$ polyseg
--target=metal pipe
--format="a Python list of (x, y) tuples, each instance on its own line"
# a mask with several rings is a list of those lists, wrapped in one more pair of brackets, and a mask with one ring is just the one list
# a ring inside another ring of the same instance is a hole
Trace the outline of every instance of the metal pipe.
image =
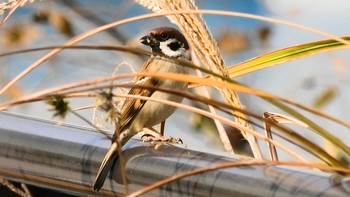
[[(101, 134), (85, 128), (69, 125), (59, 125), (55, 123), (2, 112), (0, 116), (0, 176), (13, 180), (80, 196), (90, 195), (95, 196), (109, 196), (124, 195), (124, 187), (121, 180), (118, 161), (114, 168), (113, 178), (108, 178), (101, 192), (94, 192), (91, 187), (99, 166), (110, 144), (109, 140)], [(250, 166), (246, 167), (233, 168), (205, 173), (182, 179), (148, 193), (144, 196), (281, 196), (350, 196), (350, 180), (341, 176), (311, 171), (300, 171), (268, 166)], [(147, 143), (143, 143), (139, 140), (131, 140), (124, 148), (124, 154), (127, 164), (127, 174), (130, 190), (135, 191), (152, 183), (184, 171), (229, 161), (237, 161), (237, 159), (192, 150), (172, 145), (162, 145), (156, 150)]]

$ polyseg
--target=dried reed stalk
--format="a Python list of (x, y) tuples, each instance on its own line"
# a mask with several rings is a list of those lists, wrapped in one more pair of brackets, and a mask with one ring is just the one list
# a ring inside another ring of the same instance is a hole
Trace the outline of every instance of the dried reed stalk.
[(7, 0), (7, 2), (1, 2), (0, 5), (0, 15), (2, 15), (5, 11), (9, 10), (9, 12), (3, 19), (0, 23), (1, 26), (9, 17), (18, 7), (22, 7), (23, 6), (27, 3), (32, 3), (36, 0)]
[[(207, 68), (225, 77), (229, 78), (229, 75), (225, 68), (224, 63), (216, 43), (208, 29), (208, 28), (201, 15), (195, 14), (178, 14), (176, 15), (167, 15), (168, 19), (179, 27), (187, 38), (198, 57)], [(134, 0), (141, 5), (157, 13), (165, 13), (171, 11), (198, 10), (193, 0)], [(227, 89), (219, 89), (226, 102), (234, 107), (243, 108), (237, 95), (233, 90)], [(241, 130), (242, 134), (248, 141), (252, 149), (255, 158), (260, 159), (262, 158), (260, 149), (257, 144), (256, 137)], [(250, 129), (253, 127), (246, 121), (248, 119), (244, 113), (233, 111), (235, 117), (235, 121), (241, 125)], [(217, 80), (221, 80), (218, 77)]]
[(21, 184), (21, 188), (18, 188), (16, 187), (11, 183), (7, 180), (0, 176), (0, 185), (2, 185), (6, 187), (13, 192), (19, 196), (26, 197), (32, 197), (32, 196), (29, 190), (25, 184)]

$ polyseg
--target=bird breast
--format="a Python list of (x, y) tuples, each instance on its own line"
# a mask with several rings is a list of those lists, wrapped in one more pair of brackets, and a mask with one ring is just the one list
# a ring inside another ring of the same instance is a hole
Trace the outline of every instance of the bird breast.
[[(158, 102), (152, 101), (147, 101), (133, 122), (134, 125), (130, 126), (137, 130), (140, 130), (145, 127), (149, 128), (161, 123), (166, 119), (173, 114), (176, 108), (166, 104), (162, 104)], [(175, 64), (165, 60), (157, 59), (153, 61), (157, 61), (160, 65), (156, 70), (150, 69), (147, 71), (153, 73), (164, 72), (164, 73), (168, 72), (172, 73), (187, 74), (189, 69), (181, 65)], [(160, 87), (172, 90), (182, 91), (186, 91), (188, 84), (184, 82), (182, 82), (171, 80), (161, 80)], [(152, 94), (151, 98), (153, 98), (181, 103), (183, 99), (183, 96), (160, 91), (156, 91)]]

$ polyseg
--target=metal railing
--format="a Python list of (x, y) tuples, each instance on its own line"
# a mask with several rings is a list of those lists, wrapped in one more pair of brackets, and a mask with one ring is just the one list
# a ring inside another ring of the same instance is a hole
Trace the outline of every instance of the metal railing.
[[(67, 125), (58, 125), (52, 122), (45, 121), (7, 113), (0, 113), (0, 175), (8, 179), (80, 196), (93, 195), (110, 196), (123, 195), (124, 187), (121, 180), (118, 161), (114, 168), (113, 178), (108, 178), (101, 192), (94, 192), (91, 188), (98, 168), (110, 144), (109, 140), (103, 135), (85, 128)], [(332, 175), (310, 171), (299, 171), (269, 166), (250, 166), (233, 168), (204, 173), (182, 179), (152, 191), (144, 196), (217, 196), (221, 197), (228, 196), (350, 196), (350, 183), (349, 179), (336, 175)], [(127, 174), (130, 190), (135, 191), (152, 183), (184, 171), (229, 161), (237, 161), (236, 159), (192, 150), (173, 145), (162, 145), (156, 150), (148, 144), (137, 140), (131, 140), (124, 148), (124, 153), (127, 164)]]

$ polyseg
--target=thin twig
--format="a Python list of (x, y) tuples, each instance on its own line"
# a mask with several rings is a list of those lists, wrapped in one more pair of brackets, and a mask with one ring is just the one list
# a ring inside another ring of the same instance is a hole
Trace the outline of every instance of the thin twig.
[[(165, 13), (155, 13), (142, 15), (121, 20), (102, 26), (98, 27), (94, 29), (77, 36), (73, 38), (64, 44), (64, 46), (68, 46), (72, 45), (89, 37), (105, 30), (111, 28), (128, 23), (146, 19), (159, 17), (168, 15), (185, 14), (206, 14), (228, 16), (250, 18), (258, 20), (266, 21), (278, 24), (286, 25), (297, 28), (302, 29), (306, 31), (312, 32), (340, 42), (350, 47), (350, 43), (345, 40), (327, 33), (309, 27), (303, 26), (298, 24), (276, 19), (272, 19), (272, 18), (254, 15), (235, 12), (224, 11), (210, 10), (187, 10), (185, 11), (173, 11)], [(46, 61), (50, 58), (62, 51), (64, 49), (55, 49), (32, 64), (14, 78), (0, 90), (0, 95), (7, 91), (10, 87), (30, 72)]]
[(13, 192), (20, 196), (25, 197), (30, 197), (32, 196), (30, 192), (26, 186), (26, 185), (22, 183), (21, 185), (22, 191), (21, 189), (16, 187), (11, 183), (7, 180), (0, 176), (0, 185), (2, 185), (6, 187)]
[(304, 163), (290, 162), (273, 161), (257, 160), (240, 160), (242, 161), (220, 163), (216, 165), (210, 166), (201, 167), (193, 170), (182, 172), (168, 178), (166, 178), (141, 189), (131, 194), (127, 195), (127, 197), (135, 197), (146, 194), (146, 193), (151, 191), (155, 189), (168, 184), (177, 180), (203, 173), (205, 173), (222, 169), (230, 168), (234, 167), (253, 166), (262, 166), (260, 165), (267, 166), (267, 165), (274, 166), (293, 166), (297, 167), (316, 168), (324, 170), (329, 170), (341, 172), (350, 173), (350, 169), (341, 168), (337, 168), (321, 165)]

